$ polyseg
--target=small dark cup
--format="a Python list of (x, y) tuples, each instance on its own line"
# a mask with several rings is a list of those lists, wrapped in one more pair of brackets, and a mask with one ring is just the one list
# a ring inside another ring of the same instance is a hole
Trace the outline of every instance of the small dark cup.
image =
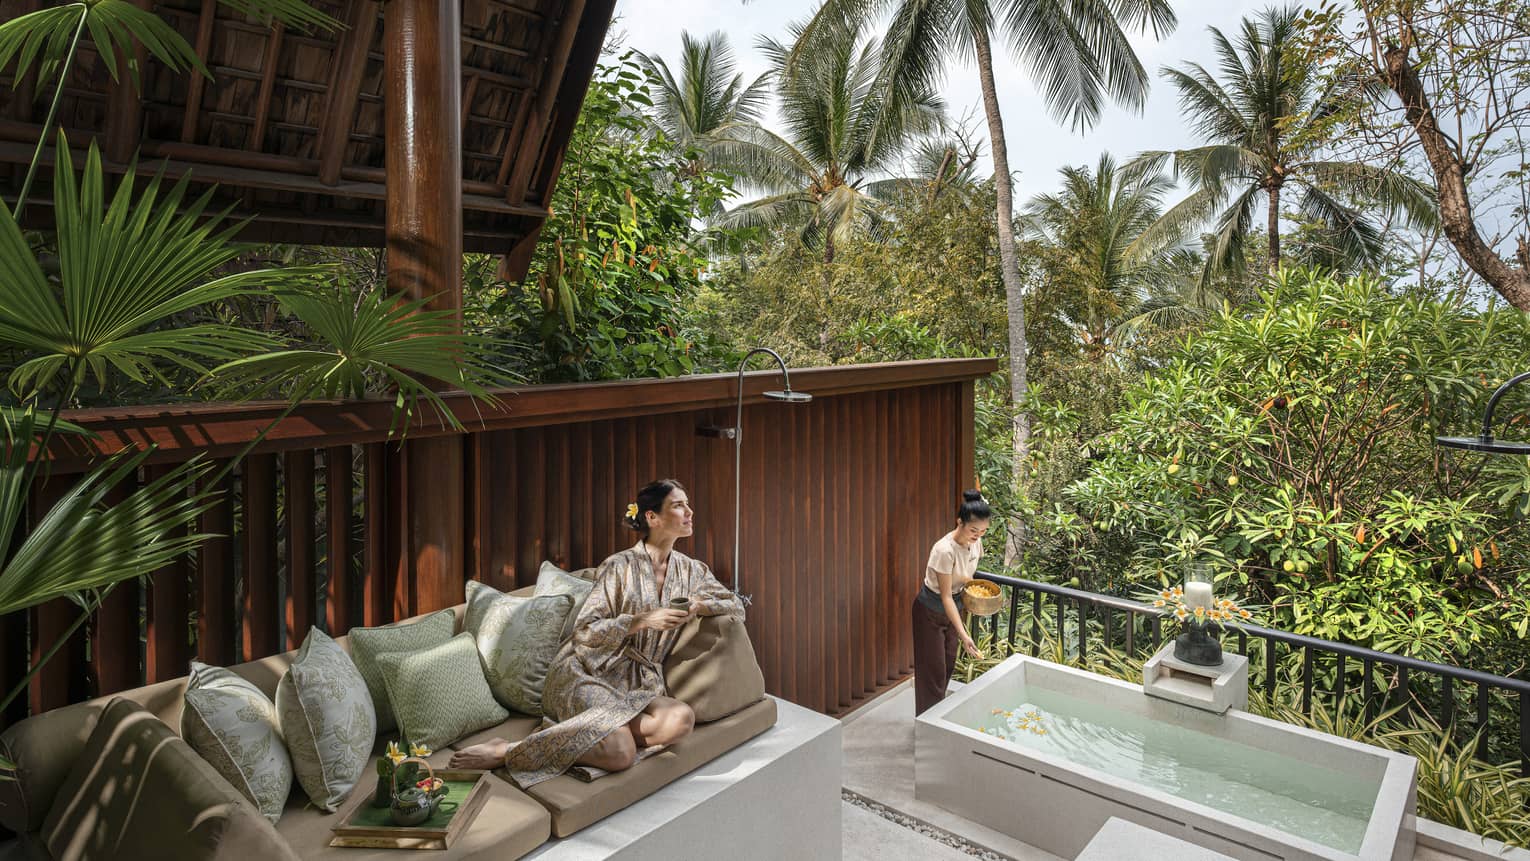
[(669, 609), (684, 612), (688, 612), (690, 608), (690, 599), (686, 597), (677, 597), (670, 599), (668, 605)]

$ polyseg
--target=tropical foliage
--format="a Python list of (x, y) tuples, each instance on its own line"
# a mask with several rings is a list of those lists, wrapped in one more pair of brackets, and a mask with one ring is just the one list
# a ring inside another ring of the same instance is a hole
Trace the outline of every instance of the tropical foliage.
[[(719, 221), (729, 227), (795, 225), (805, 246), (822, 249), (823, 262), (832, 263), (837, 248), (856, 235), (877, 235), (885, 221), (879, 204), (904, 183), (888, 175), (899, 165), (908, 143), (916, 136), (934, 133), (941, 125), (944, 107), (929, 86), (892, 94), (875, 86), (885, 74), (877, 39), (860, 40), (860, 27), (850, 27), (808, 55), (794, 58), (791, 45), (769, 40), (762, 43), (778, 85), (785, 135), (756, 126), (735, 126), (715, 148), (718, 159), (766, 195), (730, 209)], [(799, 41), (803, 27), (792, 28)]]
[(732, 190), (729, 177), (696, 161), (702, 150), (674, 142), (633, 106), (651, 106), (654, 86), (639, 60), (630, 54), (597, 70), (571, 141), (527, 281), (511, 285), (498, 277), (493, 259), (471, 258), (465, 270), (466, 325), (493, 341), (501, 363), (533, 381), (562, 381), (676, 375), (714, 367), (725, 353), (708, 344), (706, 334), (687, 329), (682, 311), (701, 283), (708, 262), (699, 248), (694, 226)]
[[(1308, 272), (1286, 272), (1252, 313), (1224, 316), (1188, 343), (1170, 363), (1132, 388), (1112, 430), (1096, 441), (1098, 456), (1068, 494), (1093, 531), (1124, 541), (1120, 577), (1153, 585), (1187, 559), (1215, 559), (1226, 582), (1271, 604), (1280, 628), (1439, 661), (1512, 672), (1523, 660), (1520, 638), (1530, 627), (1529, 573), (1520, 523), (1530, 511), (1530, 464), (1524, 458), (1444, 457), (1432, 442), (1435, 434), (1468, 432), (1493, 389), (1517, 369), (1515, 362), (1530, 350), (1530, 322), (1516, 311), (1471, 312), (1432, 300), (1396, 298), (1371, 279), (1338, 281)], [(1509, 415), (1524, 405), (1504, 403)]]
[(1332, 256), (1375, 264), (1383, 255), (1382, 229), (1366, 215), (1366, 208), (1404, 217), (1413, 228), (1429, 227), (1439, 218), (1430, 189), (1393, 167), (1329, 158), (1325, 150), (1337, 121), (1375, 93), (1377, 81), (1360, 75), (1321, 77), (1314, 56), (1301, 48), (1297, 7), (1270, 7), (1255, 20), (1245, 19), (1235, 43), (1216, 27), (1208, 28), (1218, 55), (1222, 81), (1197, 63), (1162, 72), (1178, 91), (1184, 118), (1207, 145), (1186, 150), (1146, 152), (1136, 162), (1150, 172), (1172, 163), (1174, 177), (1191, 185), (1192, 193), (1139, 235), (1132, 251), (1141, 258), (1178, 243), (1209, 222), (1214, 239), (1206, 261), (1205, 278), (1242, 263), (1244, 243), (1256, 222), (1258, 201), (1265, 200), (1269, 268), (1273, 272), (1281, 263), (1280, 228), (1282, 197), (1288, 183), (1302, 192), (1296, 203), (1302, 217), (1321, 226)]

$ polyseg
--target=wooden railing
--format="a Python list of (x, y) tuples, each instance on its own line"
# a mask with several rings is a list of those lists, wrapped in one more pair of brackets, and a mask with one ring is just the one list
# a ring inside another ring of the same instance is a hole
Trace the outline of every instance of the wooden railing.
[[(155, 446), (139, 479), (195, 456), (228, 459), (268, 426), (270, 432), (225, 482), (219, 503), (203, 517), (202, 531), (216, 534), (195, 557), (118, 588), (83, 630), (33, 679), (27, 700), (6, 719), (184, 674), (189, 658), (225, 665), (294, 648), (312, 624), (340, 634), (357, 624), (374, 625), (460, 601), (466, 577), (507, 589), (532, 583), (544, 558), (566, 566), (592, 565), (635, 540), (617, 521), (638, 487), (654, 477), (671, 476), (686, 484), (697, 507), (698, 532), (682, 550), (710, 564), (723, 583), (732, 581), (733, 442), (700, 431), (733, 425), (735, 375), (515, 388), (490, 406), (451, 394), (447, 404), (468, 430), (458, 433), (429, 413), (416, 420), (404, 445), (388, 440), (391, 401), (309, 403), (272, 427), (282, 404), (177, 405), (81, 411), (67, 417), (97, 433), (96, 440), (65, 439), (51, 448), (51, 476), (36, 496), (37, 512), (98, 456), (127, 447)], [(959, 491), (973, 481), (973, 381), (995, 369), (993, 360), (945, 360), (797, 370), (792, 387), (816, 395), (811, 404), (792, 406), (764, 400), (761, 393), (780, 384), (773, 371), (747, 374), (742, 442), (741, 591), (753, 598), (748, 624), (771, 692), (824, 713), (840, 713), (906, 676), (913, 669), (908, 614), (928, 546), (951, 520)], [(0, 620), (0, 683), (11, 686), (78, 615), (75, 605), (57, 601)], [(418, 564), (422, 521), (450, 523), (439, 566)]]

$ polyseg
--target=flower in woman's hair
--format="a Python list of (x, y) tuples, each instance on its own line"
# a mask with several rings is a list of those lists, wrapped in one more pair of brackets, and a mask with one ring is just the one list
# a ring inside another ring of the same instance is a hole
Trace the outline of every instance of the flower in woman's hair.
[(636, 519), (639, 512), (638, 504), (634, 503), (629, 503), (626, 510), (626, 517), (629, 519)]
[(426, 745), (422, 744), (416, 744), (410, 743), (409, 748), (410, 756), (418, 757), (422, 758), (429, 757), (432, 753), (431, 749)]

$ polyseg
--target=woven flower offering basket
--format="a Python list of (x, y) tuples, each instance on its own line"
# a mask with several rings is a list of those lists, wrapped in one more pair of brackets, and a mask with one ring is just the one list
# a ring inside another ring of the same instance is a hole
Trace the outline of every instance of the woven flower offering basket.
[(1002, 591), (998, 585), (989, 581), (979, 580), (973, 580), (963, 590), (963, 608), (976, 616), (991, 616), (999, 611), (1002, 601)]

